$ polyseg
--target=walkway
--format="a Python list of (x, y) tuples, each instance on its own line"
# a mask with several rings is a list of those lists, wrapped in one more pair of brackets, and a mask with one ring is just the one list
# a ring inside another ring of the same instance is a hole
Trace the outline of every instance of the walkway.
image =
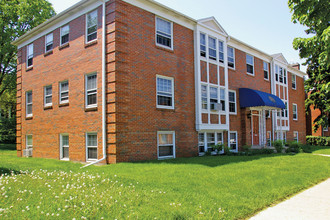
[(314, 220), (330, 220), (330, 177), (329, 179), (311, 188), (306, 190), (287, 200), (278, 204), (273, 207), (268, 208), (250, 219), (253, 220)]

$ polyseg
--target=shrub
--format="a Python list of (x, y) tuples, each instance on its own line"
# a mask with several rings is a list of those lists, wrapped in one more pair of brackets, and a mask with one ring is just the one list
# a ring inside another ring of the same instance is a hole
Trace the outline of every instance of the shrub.
[(287, 153), (293, 152), (294, 153), (299, 153), (301, 149), (301, 144), (295, 141), (291, 142), (288, 142), (288, 148), (286, 150)]
[(275, 147), (277, 153), (282, 153), (283, 148), (283, 144), (282, 140), (277, 140), (273, 142), (273, 146)]
[(11, 144), (16, 143), (16, 118), (14, 117), (12, 118), (1, 118), (0, 121), (0, 143), (2, 143)]
[(302, 145), (301, 148), (304, 153), (312, 153), (313, 151), (312, 150), (312, 146), (310, 145)]
[(249, 145), (244, 145), (243, 147), (242, 145), (242, 150), (245, 154), (249, 154), (251, 150), (251, 146)]
[(323, 137), (311, 136), (307, 136), (306, 139), (307, 144), (317, 146), (330, 146), (330, 137)]

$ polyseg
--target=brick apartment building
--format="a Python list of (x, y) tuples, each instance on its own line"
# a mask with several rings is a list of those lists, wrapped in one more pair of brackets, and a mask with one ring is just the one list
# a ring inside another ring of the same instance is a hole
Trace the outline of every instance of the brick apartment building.
[(306, 134), (306, 121), (304, 109), (304, 73), (296, 66), (289, 65), (282, 54), (269, 55), (229, 35), (213, 17), (199, 20), (195, 20), (152, 0), (83, 0), (47, 21), (29, 32), (14, 42), (18, 47), (17, 86), (17, 155), (22, 156), (32, 151), (33, 157), (39, 157), (88, 162), (116, 163), (120, 162), (197, 156), (208, 150), (216, 143), (227, 143), (232, 151), (238, 151), (244, 144), (269, 147), (272, 141), (277, 139), (296, 140), (304, 143)]

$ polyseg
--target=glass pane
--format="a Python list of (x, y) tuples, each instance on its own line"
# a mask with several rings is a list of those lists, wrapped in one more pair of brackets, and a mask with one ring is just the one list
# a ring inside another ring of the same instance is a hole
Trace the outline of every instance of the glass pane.
[(220, 89), (220, 98), (221, 100), (225, 100), (225, 89)]
[(65, 147), (62, 149), (63, 153), (63, 158), (69, 158), (69, 147)]
[(217, 88), (211, 87), (210, 88), (210, 98), (213, 99), (218, 99), (218, 92)]
[(204, 133), (199, 133), (198, 135), (198, 139), (199, 143), (205, 144), (204, 143)]
[(90, 94), (92, 95), (88, 95), (87, 100), (87, 105), (90, 105), (97, 104), (97, 94)]
[(93, 26), (97, 26), (97, 11), (94, 11), (92, 12), (87, 15), (87, 27), (89, 28)]
[(231, 102), (235, 102), (235, 93), (233, 92), (229, 92), (229, 101)]
[(159, 155), (160, 157), (165, 156), (173, 156), (173, 146), (159, 146)]
[(28, 104), (30, 105), (27, 105), (27, 114), (32, 114), (32, 104)]
[(159, 145), (172, 145), (173, 143), (173, 134), (159, 134)]
[(32, 44), (28, 46), (28, 56), (34, 55), (33, 54), (33, 44)]
[(87, 137), (88, 141), (87, 139), (87, 146), (97, 146), (97, 135), (95, 134), (88, 134)]
[(215, 134), (213, 133), (207, 133), (207, 142), (210, 143), (214, 143), (215, 141)]
[(171, 39), (170, 37), (160, 36), (162, 35), (157, 35), (157, 43), (161, 45), (163, 45), (167, 47), (171, 47)]
[(27, 103), (32, 103), (32, 92), (28, 92), (27, 95)]
[(87, 40), (88, 42), (93, 40), (97, 38), (97, 32), (94, 33), (90, 35), (88, 35)]
[(69, 136), (62, 136), (62, 146), (69, 146)]
[(70, 31), (69, 25), (65, 25), (67, 26), (63, 26), (61, 29), (61, 36), (63, 36), (69, 34), (69, 29)]
[(52, 103), (52, 96), (50, 96), (46, 97), (46, 101), (45, 99), (46, 104)]
[(61, 43), (64, 44), (68, 42), (69, 40), (69, 34), (67, 34), (61, 37)]
[(158, 95), (157, 98), (157, 104), (159, 105), (168, 106), (172, 106), (172, 99), (171, 97)]
[(246, 56), (246, 60), (247, 64), (253, 65), (253, 57), (247, 54)]
[(88, 148), (88, 159), (97, 159), (97, 148)]
[(234, 52), (233, 48), (229, 47), (227, 48), (228, 52), (228, 59), (229, 57), (232, 58), (234, 57)]
[(202, 87), (201, 91), (202, 89), (202, 97), (207, 97), (207, 86), (202, 85), (201, 89)]
[(61, 91), (68, 91), (69, 87), (68, 89), (69, 83), (67, 82), (62, 82), (61, 85)]
[(264, 62), (263, 61), (263, 66), (264, 70), (268, 71), (268, 63)]
[[(201, 39), (200, 40), (200, 44), (205, 46), (206, 44), (206, 39), (205, 34), (200, 34)], [(204, 48), (205, 48), (205, 47), (204, 46)]]
[(217, 133), (217, 142), (218, 144), (222, 144), (223, 138), (222, 137), (222, 133)]
[(33, 144), (32, 139), (32, 135), (28, 135), (27, 138), (27, 144), (28, 146), (32, 146)]
[(172, 93), (172, 80), (161, 78), (157, 78), (157, 91), (160, 92)]
[(157, 19), (157, 31), (159, 31), (166, 34), (171, 35), (171, 23), (162, 19), (158, 18)]
[(97, 87), (97, 75), (95, 74), (96, 75), (91, 75), (87, 76), (87, 90), (96, 89)]
[(53, 34), (52, 33), (46, 36), (46, 44), (48, 44), (52, 42), (53, 42)]
[(52, 95), (52, 86), (47, 86), (49, 87), (45, 87), (45, 95)]
[(247, 64), (247, 72), (253, 74), (253, 66), (249, 64)]

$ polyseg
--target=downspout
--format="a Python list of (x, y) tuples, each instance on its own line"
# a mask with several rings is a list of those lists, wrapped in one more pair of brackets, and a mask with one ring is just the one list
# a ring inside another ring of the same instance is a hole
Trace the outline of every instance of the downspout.
[(102, 139), (103, 157), (100, 159), (94, 162), (88, 164), (82, 167), (83, 168), (96, 164), (106, 159), (106, 81), (106, 61), (105, 63), (106, 55), (106, 14), (105, 16), (106, 10), (106, 6), (105, 4), (106, 0), (101, 0), (102, 4)]

